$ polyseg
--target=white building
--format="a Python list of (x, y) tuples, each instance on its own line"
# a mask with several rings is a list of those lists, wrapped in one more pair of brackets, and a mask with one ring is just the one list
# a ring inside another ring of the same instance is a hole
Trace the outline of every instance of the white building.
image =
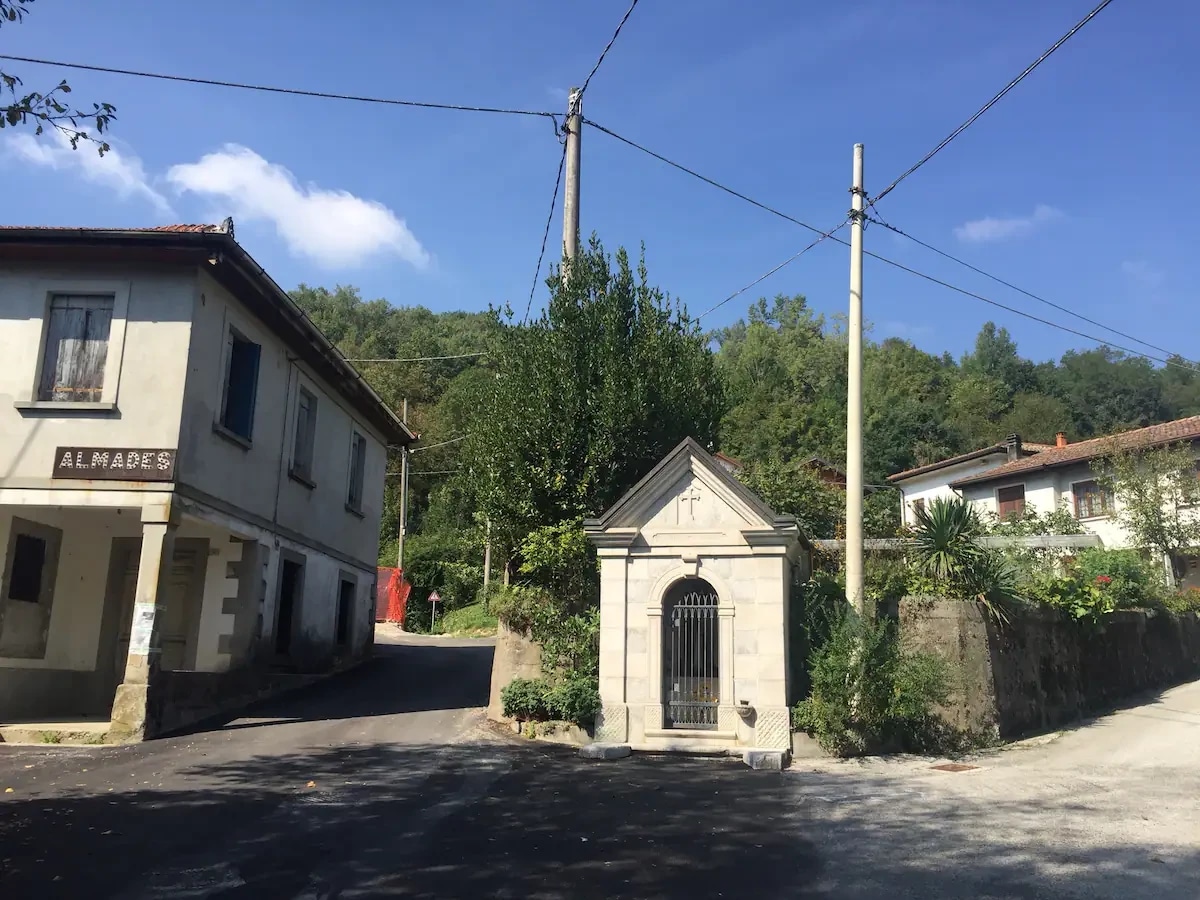
[(790, 586), (807, 575), (808, 555), (794, 518), (780, 517), (690, 438), (674, 450), (600, 519), (584, 523), (600, 559), (600, 689), (602, 708), (596, 727), (597, 741), (629, 744), (641, 748), (729, 752), (750, 748), (788, 752), (790, 741), (788, 649), (788, 609)]
[[(949, 497), (959, 495), (950, 485), (957, 480), (982, 474), (1014, 461), (1028, 458), (1041, 451), (1050, 449), (1050, 445), (1023, 443), (1017, 435), (1012, 435), (1005, 441), (994, 445), (894, 474), (888, 477), (888, 482), (901, 491), (901, 523), (911, 527), (915, 522), (915, 509), (924, 507), (938, 497)], [(1060, 441), (1065, 441), (1065, 435), (1060, 435)]]
[(0, 228), (0, 678), (0, 721), (110, 716), (115, 737), (151, 736), (261, 691), (271, 672), (321, 672), (368, 652), (373, 634), (373, 590), (388, 445), (408, 445), (414, 436), (262, 268), (235, 242), (231, 219), (221, 226), (175, 226), (146, 230)]
[[(1003, 444), (891, 476), (888, 481), (901, 488), (903, 523), (912, 525), (914, 508), (937, 497), (963, 496), (978, 509), (1001, 518), (1031, 510), (1044, 514), (1064, 507), (1077, 518), (1085, 531), (1097, 535), (1104, 546), (1115, 549), (1131, 547), (1130, 536), (1118, 520), (1119, 502), (1106, 490), (1092, 469), (1092, 463), (1110, 450), (1114, 441), (1123, 449), (1147, 449), (1183, 442), (1200, 443), (1200, 415), (1100, 438), (1068, 443), (1065, 434), (1059, 433), (1055, 446), (1023, 444), (1015, 434)], [(1194, 556), (1184, 561), (1189, 572), (1183, 584), (1200, 586), (1200, 565)], [(1170, 571), (1168, 560), (1162, 562)]]

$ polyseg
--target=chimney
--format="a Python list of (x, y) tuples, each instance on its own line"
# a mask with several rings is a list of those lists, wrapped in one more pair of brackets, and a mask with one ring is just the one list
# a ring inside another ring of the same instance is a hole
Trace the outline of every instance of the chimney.
[(1068, 442), (1066, 432), (1060, 431), (1055, 433), (1055, 444), (1056, 448), (1063, 448), (1067, 446)]
[(1005, 445), (1007, 452), (1007, 457), (1009, 461), (1014, 461), (1021, 458), (1022, 448), (1022, 442), (1019, 434), (1014, 433), (1007, 436), (1005, 440)]

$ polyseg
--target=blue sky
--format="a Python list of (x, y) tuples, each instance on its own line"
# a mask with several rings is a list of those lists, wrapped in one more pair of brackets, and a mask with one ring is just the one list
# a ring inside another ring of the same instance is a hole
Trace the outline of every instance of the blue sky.
[[(238, 238), (281, 284), (356, 284), (366, 296), (443, 310), (526, 303), (561, 148), (546, 120), (354, 104), (64, 71), (80, 100), (104, 99), (119, 106), (113, 136), (118, 156), (105, 165), (4, 132), (5, 223), (132, 226), (235, 217)], [(866, 143), (867, 191), (878, 192), (1085, 13), (1092, 0), (964, 3), (947, 0), (865, 0), (852, 4), (642, 0), (587, 93), (586, 116), (814, 225), (831, 227), (846, 215), (853, 142)], [(1199, 8), (1182, 0), (1117, 0), (993, 110), (879, 205), (887, 221), (1024, 287), (1169, 350), (1195, 358), (1200, 309), (1190, 289), (1199, 275), (1196, 160)], [(423, 3), (373, 0), (339, 3), (274, 0), (208, 5), (156, 0), (38, 0), (24, 24), (0, 30), (0, 52), (307, 89), (558, 111), (566, 106), (566, 88), (582, 81), (627, 6), (626, 0)], [(592, 131), (584, 133), (581, 207), (584, 232), (596, 231), (610, 249), (645, 243), (651, 278), (700, 313), (807, 244), (809, 234)], [(1011, 330), (1025, 354), (1040, 360), (1088, 343), (868, 261), (864, 301), (874, 336), (900, 335), (931, 351), (963, 352), (989, 317)], [(848, 250), (828, 241), (703, 322), (713, 327), (731, 323), (759, 294), (804, 293), (816, 310), (835, 315), (846, 309)], [(1096, 331), (873, 227), (866, 246), (959, 285), (1089, 332)], [(7, 63), (31, 88), (54, 83), (58, 70)], [(548, 255), (555, 256), (561, 225), (556, 214)]]

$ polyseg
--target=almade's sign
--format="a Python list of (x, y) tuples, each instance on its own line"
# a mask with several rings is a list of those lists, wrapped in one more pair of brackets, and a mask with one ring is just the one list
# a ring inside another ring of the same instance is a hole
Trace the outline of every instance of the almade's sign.
[(83, 447), (60, 447), (56, 449), (52, 478), (60, 479), (143, 481), (170, 481), (174, 478), (176, 450), (172, 449), (106, 448)]

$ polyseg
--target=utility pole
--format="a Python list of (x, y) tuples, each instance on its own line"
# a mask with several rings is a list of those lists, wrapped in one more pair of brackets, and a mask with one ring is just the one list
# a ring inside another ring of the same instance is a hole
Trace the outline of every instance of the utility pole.
[[(406, 444), (401, 451), (401, 471), (400, 504), (398, 534), (397, 568), (403, 569), (404, 546), (407, 518), (409, 467), (409, 449)], [(408, 400), (404, 397), (402, 409), (402, 422), (407, 426)]]
[(582, 94), (579, 88), (570, 88), (566, 123), (566, 175), (563, 208), (563, 249), (564, 259), (563, 274), (565, 279), (567, 270), (566, 261), (575, 259), (579, 249), (580, 219), (579, 211), (582, 114), (581, 110)]
[(491, 528), (490, 518), (486, 521), (485, 532), (483, 583), (484, 596), (486, 597), (490, 579), (491, 557), (491, 540), (490, 536)]
[(866, 614), (863, 568), (863, 468), (862, 361), (863, 321), (862, 300), (863, 278), (864, 170), (864, 144), (854, 144), (852, 203), (850, 215), (850, 271), (849, 294), (846, 493), (846, 597), (861, 614)]

